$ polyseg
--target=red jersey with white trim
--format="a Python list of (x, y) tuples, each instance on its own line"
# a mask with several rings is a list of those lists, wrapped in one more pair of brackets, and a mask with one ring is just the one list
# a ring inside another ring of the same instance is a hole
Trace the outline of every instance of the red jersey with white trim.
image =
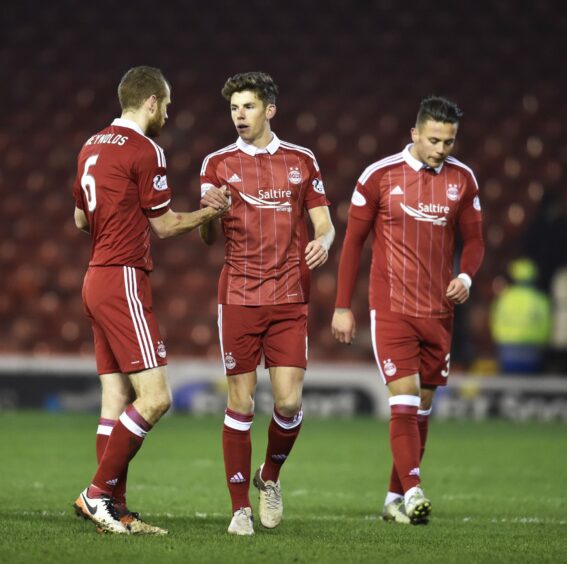
[(266, 149), (259, 149), (238, 139), (236, 143), (209, 155), (204, 160), (201, 172), (201, 190), (226, 185), (230, 192), (232, 204), (230, 210), (222, 219), (222, 226), (225, 237), (225, 261), (219, 281), (218, 300), (220, 304), (247, 305), (263, 305), (308, 302), (310, 277), (304, 254), (309, 239), (306, 220), (306, 210), (328, 204), (318, 164), (312, 152), (302, 147), (281, 141), (275, 135)]
[(453, 274), (456, 231), (466, 224), (482, 221), (477, 181), (471, 169), (453, 157), (449, 157), (439, 168), (431, 169), (412, 156), (407, 145), (403, 152), (378, 161), (367, 168), (359, 179), (352, 197), (349, 215), (365, 221), (373, 221), (374, 236), (369, 291), (370, 309), (383, 309), (415, 317), (446, 317), (452, 315), (453, 305), (446, 297), (446, 291)]
[(153, 264), (150, 254), (150, 225), (147, 218), (160, 216), (167, 211), (171, 198), (171, 192), (167, 184), (165, 156), (163, 150), (156, 143), (146, 136), (135, 122), (123, 119), (115, 119), (112, 124), (87, 140), (79, 153), (76, 178), (73, 187), (73, 194), (76, 204), (87, 216), (92, 244), (89, 266), (129, 266), (151, 271)]

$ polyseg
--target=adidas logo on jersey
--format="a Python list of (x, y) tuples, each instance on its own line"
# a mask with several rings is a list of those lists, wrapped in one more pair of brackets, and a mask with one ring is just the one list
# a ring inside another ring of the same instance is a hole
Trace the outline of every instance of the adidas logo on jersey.
[(241, 472), (238, 472), (230, 478), (229, 482), (232, 483), (241, 483), (245, 482), (245, 479)]
[(399, 185), (397, 185), (390, 191), (390, 195), (402, 195), (405, 193)]
[(227, 180), (227, 182), (234, 183), (242, 182), (241, 178), (235, 173)]

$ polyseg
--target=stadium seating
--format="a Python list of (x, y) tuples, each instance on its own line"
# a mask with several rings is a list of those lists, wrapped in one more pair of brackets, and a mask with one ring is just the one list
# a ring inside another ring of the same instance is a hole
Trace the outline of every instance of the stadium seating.
[[(228, 75), (247, 70), (264, 70), (272, 74), (281, 87), (278, 114), (272, 125), (280, 137), (309, 147), (318, 155), (337, 230), (337, 240), (327, 265), (314, 274), (310, 326), (310, 355), (313, 360), (371, 360), (366, 296), (369, 252), (366, 248), (354, 306), (361, 334), (352, 348), (335, 345), (329, 329), (336, 284), (336, 272), (351, 191), (359, 174), (372, 161), (400, 150), (406, 143), (420, 98), (434, 92), (456, 99), (465, 111), (455, 155), (471, 165), (479, 178), (486, 224), (487, 255), (469, 304), (461, 309), (466, 322), (455, 338), (468, 342), (459, 361), (467, 366), (474, 358), (493, 354), (487, 330), (487, 306), (502, 283), (506, 264), (523, 250), (525, 236), (545, 193), (564, 193), (566, 111), (553, 62), (567, 24), (565, 7), (551, 0), (519, 8), (512, 0), (495, 3), (487, 10), (477, 9), (476, 3), (443, 3), (445, 8), (411, 0), (402, 7), (390, 0), (356, 3), (333, 0), (296, 3), (252, 0), (245, 6), (234, 1), (192, 4), (177, 0), (158, 7), (147, 0), (138, 1), (134, 13), (128, 4), (101, 0), (94, 5), (60, 1), (34, 5), (31, 17), (25, 2), (11, 3), (4, 16), (2, 62), (8, 96), (0, 137), (2, 204), (0, 211), (0, 353), (92, 354), (91, 334), (80, 300), (82, 278), (89, 255), (88, 237), (74, 228), (71, 193), (76, 155), (85, 139), (119, 114), (115, 88), (125, 69), (138, 64), (161, 66), (174, 85), (169, 122), (160, 141), (168, 157), (168, 171), (177, 209), (197, 208), (199, 197), (199, 168), (206, 154), (234, 141), (236, 136), (219, 89)], [(194, 233), (179, 239), (154, 242), (154, 302), (170, 354), (217, 358), (215, 282), (224, 256), (221, 244), (206, 251)]]

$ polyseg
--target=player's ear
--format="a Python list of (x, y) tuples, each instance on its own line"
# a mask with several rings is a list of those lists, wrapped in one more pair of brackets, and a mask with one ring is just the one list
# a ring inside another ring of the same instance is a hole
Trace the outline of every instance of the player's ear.
[(266, 118), (269, 120), (271, 120), (276, 114), (277, 109), (275, 105), (273, 104), (268, 104), (266, 108)]
[(414, 127), (415, 128), (411, 128), (411, 138), (414, 143), (418, 141), (419, 135), (418, 129)]
[(146, 100), (145, 104), (148, 109), (152, 114), (156, 112), (158, 105), (157, 98), (155, 95), (152, 95)]

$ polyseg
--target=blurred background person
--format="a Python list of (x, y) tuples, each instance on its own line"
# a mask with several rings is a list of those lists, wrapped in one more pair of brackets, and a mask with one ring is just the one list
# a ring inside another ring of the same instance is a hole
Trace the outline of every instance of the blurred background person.
[(542, 371), (546, 351), (549, 343), (551, 327), (551, 304), (549, 296), (535, 286), (538, 275), (538, 269), (534, 262), (527, 258), (520, 258), (510, 263), (508, 270), (512, 283), (501, 292), (492, 303), (490, 315), (490, 328), (497, 350), (500, 371), (506, 374), (532, 374)]

